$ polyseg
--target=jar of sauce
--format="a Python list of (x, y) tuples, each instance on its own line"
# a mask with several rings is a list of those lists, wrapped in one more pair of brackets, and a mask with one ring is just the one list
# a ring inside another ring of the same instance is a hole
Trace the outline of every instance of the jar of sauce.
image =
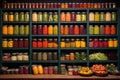
[(47, 48), (48, 46), (48, 41), (45, 37), (45, 39), (43, 39), (43, 48)]
[(44, 25), (43, 28), (43, 35), (47, 35), (48, 33), (48, 29), (47, 25)]
[(32, 42), (32, 46), (33, 48), (37, 48), (37, 39), (35, 37)]
[(65, 12), (61, 12), (60, 19), (62, 22), (66, 21), (65, 17), (66, 18)]

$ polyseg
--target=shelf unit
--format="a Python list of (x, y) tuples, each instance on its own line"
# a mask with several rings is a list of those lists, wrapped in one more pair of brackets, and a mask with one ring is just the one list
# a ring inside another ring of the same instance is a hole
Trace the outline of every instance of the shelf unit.
[[(1, 40), (0, 43), (0, 70), (2, 65), (2, 64), (11, 63), (28, 63), (30, 67), (30, 74), (32, 74), (32, 64), (36, 64), (34, 63), (41, 64), (45, 64), (49, 63), (52, 64), (56, 64), (58, 65), (59, 75), (60, 73), (60, 64), (73, 64), (71, 63), (77, 64), (75, 63), (81, 64), (83, 63), (87, 65), (88, 66), (90, 66), (91, 63), (117, 63), (118, 68), (120, 69), (120, 38), (119, 33), (120, 35), (120, 30), (119, 25), (120, 27), (120, 21), (119, 23), (120, 15), (119, 17), (120, 10), (116, 9), (84, 9), (80, 9), (76, 8), (76, 9), (71, 8), (67, 9), (62, 9), (58, 8), (60, 9), (1, 9), (0, 12), (0, 21), (1, 19), (0, 26), (0, 35), (1, 33), (0, 40)], [(118, 18), (116, 22), (89, 22), (88, 17), (90, 11), (116, 11), (118, 16)], [(104, 24), (115, 24), (117, 27), (117, 34), (115, 35), (89, 35), (89, 25), (91, 25), (92, 24), (99, 24), (97, 25)], [(118, 48), (89, 48), (89, 38), (97, 38), (95, 37), (100, 38), (110, 38), (118, 38), (119, 44)], [(89, 55), (91, 50), (108, 50), (116, 50), (117, 52), (118, 59), (116, 60), (97, 61), (90, 61), (89, 59)], [(30, 34), (28, 35), (2, 35), (2, 25), (11, 25), (9, 24), (13, 25), (16, 24), (20, 25), (21, 24), (26, 25), (26, 24), (30, 26)], [(4, 11), (9, 12), (11, 11), (16, 12), (26, 12), (26, 11), (30, 13), (30, 21), (28, 22), (3, 22), (2, 19), (2, 15)], [(26, 51), (26, 49), (29, 53), (29, 56), (30, 60), (28, 61), (2, 61), (2, 55), (3, 51), (8, 51), (6, 50), (10, 51), (10, 50), (14, 51), (21, 50)], [(87, 21), (83, 22), (61, 22), (60, 19), (60, 13), (63, 12), (68, 12), (66, 11), (71, 12), (76, 11), (74, 12), (81, 11), (85, 11), (87, 16)], [(10, 37), (14, 38), (18, 37), (19, 38), (29, 38), (29, 48), (2, 48), (2, 39), (5, 38), (12, 38)], [(60, 25), (71, 25), (71, 24), (75, 25), (76, 24), (82, 24), (86, 25), (86, 34), (80, 35), (60, 35)], [(35, 12), (40, 12), (38, 11), (45, 12), (43, 11), (52, 12), (58, 12), (58, 17), (59, 15), (58, 22), (32, 22), (32, 13)], [(32, 25), (38, 25), (40, 24), (45, 25), (43, 24), (52, 25), (58, 25), (58, 35), (33, 35), (32, 32)], [(58, 48), (32, 48), (32, 39), (35, 38), (40, 38), (38, 37), (43, 38), (57, 38), (58, 40)], [(86, 48), (60, 48), (60, 42), (61, 38), (67, 38), (65, 37), (70, 38), (85, 38), (86, 40)], [(32, 52), (35, 51), (47, 51), (45, 50), (52, 51), (57, 51), (58, 53), (58, 60), (38, 61), (32, 60)], [(87, 56), (87, 60), (79, 60), (69, 61), (63, 60), (65, 61), (60, 60), (62, 50), (63, 51), (86, 51)]]

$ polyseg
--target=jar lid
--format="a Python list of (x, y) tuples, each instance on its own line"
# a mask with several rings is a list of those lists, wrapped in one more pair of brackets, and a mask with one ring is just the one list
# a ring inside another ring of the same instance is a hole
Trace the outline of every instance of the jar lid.
[(42, 41), (42, 39), (40, 38), (38, 38), (38, 41)]

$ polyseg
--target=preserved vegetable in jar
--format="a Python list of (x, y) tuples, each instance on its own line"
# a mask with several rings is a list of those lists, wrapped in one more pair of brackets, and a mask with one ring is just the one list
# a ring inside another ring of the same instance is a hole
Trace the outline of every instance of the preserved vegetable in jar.
[(3, 48), (7, 48), (8, 47), (8, 43), (7, 39), (3, 39), (2, 42), (2, 46)]
[(13, 42), (13, 46), (14, 48), (18, 48), (18, 39), (16, 37)]
[(93, 46), (93, 39), (90, 38), (89, 41), (89, 47), (92, 48)]
[(116, 47), (114, 48), (118, 47), (118, 40), (115, 38), (114, 37), (113, 43), (113, 47)]
[(74, 27), (74, 35), (79, 35), (79, 27), (80, 26), (76, 25)]
[(13, 40), (12, 39), (8, 39), (8, 48), (12, 48), (13, 46)]
[(71, 15), (71, 21), (74, 21), (72, 22), (76, 21), (76, 16), (75, 12), (72, 12)]
[(47, 60), (48, 59), (47, 54), (46, 52), (43, 52), (42, 56), (43, 60)]
[(20, 25), (20, 34), (23, 35), (25, 34), (25, 30), (24, 25)]
[(37, 34), (37, 25), (33, 25), (32, 28), (32, 34), (35, 34), (33, 35)]
[(75, 40), (76, 39), (72, 38), (70, 44), (71, 48), (75, 48), (76, 45)]
[(56, 25), (54, 25), (53, 32), (54, 35), (58, 35), (58, 26)]
[(51, 12), (49, 12), (48, 21), (51, 22), (53, 21), (53, 13)]
[(60, 46), (61, 48), (65, 48), (65, 39), (61, 39)]
[(86, 46), (86, 44), (85, 39), (81, 39), (81, 48), (85, 48)]
[(111, 21), (111, 13), (110, 12), (106, 12), (105, 17), (105, 21)]
[(44, 25), (43, 28), (43, 34), (46, 35), (48, 34), (48, 29), (47, 25)]
[(76, 44), (76, 48), (80, 48), (81, 47), (81, 43), (80, 39), (76, 39), (75, 44)]
[(56, 22), (58, 21), (58, 13), (56, 12), (54, 12), (53, 17), (53, 21)]
[(64, 30), (64, 26), (62, 24), (60, 27), (60, 34), (63, 35), (65, 31)]
[(24, 12), (21, 12), (20, 15), (20, 20), (21, 22), (25, 21), (25, 16)]
[(89, 14), (89, 21), (94, 21), (94, 14), (95, 13), (91, 12)]
[(43, 39), (43, 48), (47, 48), (48, 46), (48, 41), (45, 37), (45, 39)]
[(106, 25), (105, 28), (105, 33), (106, 35), (110, 35), (111, 33), (111, 29), (109, 25)]
[(116, 34), (116, 29), (115, 25), (111, 25), (111, 31), (110, 31), (112, 35)]
[(29, 12), (26, 12), (25, 15), (25, 21), (28, 22), (29, 20)]
[(38, 69), (36, 65), (32, 65), (33, 74), (37, 75), (38, 73)]
[(70, 60), (70, 55), (66, 54), (65, 56), (65, 60)]
[(67, 35), (69, 34), (69, 29), (68, 25), (65, 25), (64, 30), (64, 34)]
[(105, 16), (104, 12), (100, 12), (100, 21), (105, 21)]
[(70, 40), (68, 39), (66, 39), (65, 47), (68, 48), (70, 48)]
[(69, 21), (67, 22), (71, 21), (70, 12), (67, 12), (65, 16), (66, 21)]
[(94, 16), (95, 20), (94, 18), (95, 21), (100, 21), (100, 16), (99, 12), (95, 12), (95, 18)]
[(3, 35), (7, 35), (8, 33), (8, 29), (7, 25), (4, 25), (2, 28), (2, 33)]
[(64, 22), (65, 21), (67, 21), (65, 19), (66, 15), (65, 17), (65, 12), (61, 12), (60, 19), (60, 20)]
[(33, 39), (32, 43), (32, 47), (35, 48), (37, 48), (37, 39), (35, 39), (37, 38)]
[(22, 48), (24, 46), (23, 39), (24, 38), (20, 38), (18, 42), (19, 43), (19, 47)]
[(25, 29), (25, 33), (23, 34), (29, 35), (29, 25), (26, 25), (24, 31)]
[(13, 12), (10, 12), (8, 18), (9, 21), (12, 22), (14, 21), (14, 17)]
[(86, 21), (87, 19), (86, 12), (82, 12), (82, 16), (81, 21)]
[(47, 12), (44, 12), (43, 15), (43, 21), (46, 22), (48, 21), (48, 16)]
[(80, 25), (79, 33), (81, 34), (85, 34), (85, 29), (84, 25)]
[(38, 52), (38, 60), (42, 60), (42, 52)]
[(37, 52), (33, 52), (32, 55), (33, 59), (32, 57), (33, 60), (37, 60)]
[(75, 53), (70, 53), (70, 60), (75, 60), (74, 57), (75, 57), (74, 54)]
[(43, 34), (43, 32), (42, 25), (38, 25), (38, 26), (37, 30), (38, 34)]
[(71, 25), (69, 27), (69, 34), (73, 35), (74, 33), (74, 27), (75, 26)]
[(17, 35), (19, 34), (19, 27), (20, 26), (16, 25), (14, 27), (14, 34)]
[(76, 21), (81, 21), (81, 16), (80, 12), (77, 12), (76, 17)]
[(32, 14), (32, 21), (37, 22), (37, 14), (38, 13), (34, 12)]
[(117, 17), (116, 12), (112, 12), (111, 15), (111, 21), (116, 21), (117, 19), (116, 20)]
[(15, 12), (14, 17), (14, 21), (19, 21), (19, 13), (17, 12)]
[(54, 33), (53, 29), (53, 25), (49, 25), (48, 30), (48, 35), (53, 35), (53, 31)]
[(24, 48), (28, 48), (29, 44), (28, 38), (25, 38), (23, 42), (24, 46)]
[(104, 34), (105, 29), (104, 31), (104, 25), (100, 25), (100, 34)]
[(100, 26), (96, 25), (94, 27), (94, 34), (99, 34), (99, 27)]
[(3, 21), (8, 21), (8, 16), (9, 16), (7, 12), (4, 12), (3, 15)]
[(37, 42), (37, 44), (38, 48), (42, 48), (43, 46), (42, 39), (40, 37)]
[(48, 74), (48, 67), (44, 67), (43, 71), (45, 71), (42, 73), (47, 74)]
[(42, 12), (38, 12), (37, 19), (38, 22), (42, 22), (43, 18), (42, 19), (43, 15), (42, 17)]
[(110, 38), (108, 41), (108, 46), (109, 48), (114, 47), (114, 41)]
[(98, 39), (94, 39), (93, 42), (93, 44), (94, 48), (98, 48), (99, 47), (99, 43)]
[(53, 48), (53, 39), (49, 39), (48, 42), (48, 48)]
[(13, 35), (13, 28), (14, 30), (13, 25), (9, 25), (8, 28), (8, 33), (9, 35)]
[(52, 60), (52, 52), (48, 52), (47, 54), (48, 58), (48, 60)]
[(90, 35), (94, 34), (94, 29), (93, 25), (90, 25), (89, 28), (89, 34), (92, 34)]
[(56, 48), (58, 47), (58, 42), (57, 38), (55, 38), (53, 43), (53, 47)]

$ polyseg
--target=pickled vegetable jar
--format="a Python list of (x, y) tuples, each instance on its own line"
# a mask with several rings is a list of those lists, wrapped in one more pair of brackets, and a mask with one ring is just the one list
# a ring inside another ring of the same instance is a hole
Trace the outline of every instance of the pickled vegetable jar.
[(106, 12), (105, 17), (105, 21), (111, 21), (111, 13), (110, 12)]
[(32, 65), (33, 74), (37, 75), (38, 73), (38, 69), (36, 65)]
[(100, 21), (100, 16), (99, 12), (95, 12), (95, 21)]
[(90, 35), (94, 34), (94, 29), (93, 25), (90, 25), (89, 28), (89, 34), (92, 34)]
[(43, 15), (42, 17), (42, 12), (39, 12), (37, 17), (37, 21), (42, 22), (43, 18), (42, 19)]
[(14, 30), (13, 25), (9, 25), (8, 28), (8, 34), (13, 35), (13, 28)]
[(29, 25), (25, 25), (25, 35), (29, 35)]
[(108, 41), (108, 46), (109, 48), (114, 47), (114, 41), (110, 38)]
[(46, 35), (48, 34), (48, 29), (47, 25), (44, 25), (43, 28), (43, 34)]
[(48, 21), (48, 16), (47, 12), (44, 12), (43, 15), (43, 21), (46, 22)]
[(54, 35), (57, 35), (58, 33), (58, 26), (56, 25), (54, 25), (53, 32)]
[(81, 39), (81, 47), (84, 48), (86, 47), (86, 44), (85, 39)]
[(65, 31), (64, 30), (64, 26), (62, 24), (60, 27), (60, 34), (63, 35)]
[(80, 26), (76, 25), (74, 27), (74, 35), (79, 35), (79, 27)]
[(47, 48), (48, 46), (48, 41), (45, 37), (45, 39), (43, 39), (43, 48)]
[(14, 40), (10, 39), (8, 41), (8, 48), (12, 48), (13, 46), (13, 41)]
[(114, 37), (113, 43), (113, 47), (116, 47), (114, 48), (118, 47), (118, 40), (115, 38)]
[(91, 12), (89, 14), (89, 21), (94, 21), (94, 14), (95, 13)]
[(7, 39), (3, 39), (2, 42), (2, 46), (3, 48), (7, 48), (8, 47), (8, 43)]
[(65, 25), (64, 30), (64, 34), (67, 35), (69, 34), (69, 29), (68, 25)]
[(69, 21), (67, 22), (71, 21), (70, 12), (67, 12), (65, 17), (66, 21)]
[(112, 12), (111, 15), (111, 21), (116, 21), (117, 19), (117, 17), (116, 12)]
[(94, 34), (99, 34), (99, 27), (100, 26), (96, 25), (94, 27)]
[(81, 16), (80, 12), (77, 12), (76, 17), (76, 21), (81, 21)]
[(65, 47), (68, 48), (70, 48), (70, 39), (66, 39)]
[(25, 30), (24, 25), (20, 25), (20, 26), (19, 30), (20, 28), (20, 34), (23, 35), (25, 34)]
[(7, 35), (8, 34), (8, 30), (7, 25), (4, 25), (2, 28), (2, 33), (3, 35)]
[(66, 15), (65, 17), (65, 12), (61, 12), (60, 19), (60, 20), (64, 22), (65, 21), (67, 21), (65, 19)]
[(15, 12), (14, 17), (14, 21), (19, 21), (19, 13), (17, 12)]
[(25, 21), (25, 16), (24, 12), (20, 12), (20, 20), (21, 22)]
[(70, 44), (71, 48), (75, 48), (76, 45), (75, 40), (73, 37), (70, 42)]
[(82, 16), (81, 20), (84, 21), (88, 20), (87, 19), (86, 12), (82, 12)]
[(14, 27), (14, 34), (17, 35), (19, 34), (19, 27), (20, 26), (16, 25)]
[(105, 21), (105, 16), (104, 12), (100, 12), (100, 21)]
[(53, 21), (56, 22), (58, 21), (58, 13), (56, 12), (54, 12), (53, 17)]
[(106, 25), (105, 28), (105, 33), (106, 35), (110, 35), (111, 31), (111, 29), (109, 25)]
[(53, 48), (53, 39), (49, 39), (48, 42), (48, 48)]
[(61, 39), (60, 46), (61, 48), (65, 48), (65, 39)]
[(48, 29), (48, 33), (49, 35), (53, 35), (53, 25), (49, 25)]
[(116, 34), (116, 29), (115, 25), (111, 25), (111, 34)]
[(48, 19), (49, 22), (53, 22), (53, 13), (51, 12), (49, 12)]
[(8, 16), (9, 16), (7, 12), (4, 12), (3, 15), (3, 21), (8, 21)]
[(28, 22), (29, 20), (29, 12), (26, 12), (25, 15), (25, 21)]
[(76, 44), (76, 48), (80, 48), (81, 47), (81, 43), (80, 39), (76, 39), (75, 44)]
[(32, 21), (37, 22), (37, 14), (38, 13), (34, 12), (32, 14)]
[(10, 12), (8, 18), (9, 21), (12, 22), (14, 21), (14, 17), (13, 12)]

